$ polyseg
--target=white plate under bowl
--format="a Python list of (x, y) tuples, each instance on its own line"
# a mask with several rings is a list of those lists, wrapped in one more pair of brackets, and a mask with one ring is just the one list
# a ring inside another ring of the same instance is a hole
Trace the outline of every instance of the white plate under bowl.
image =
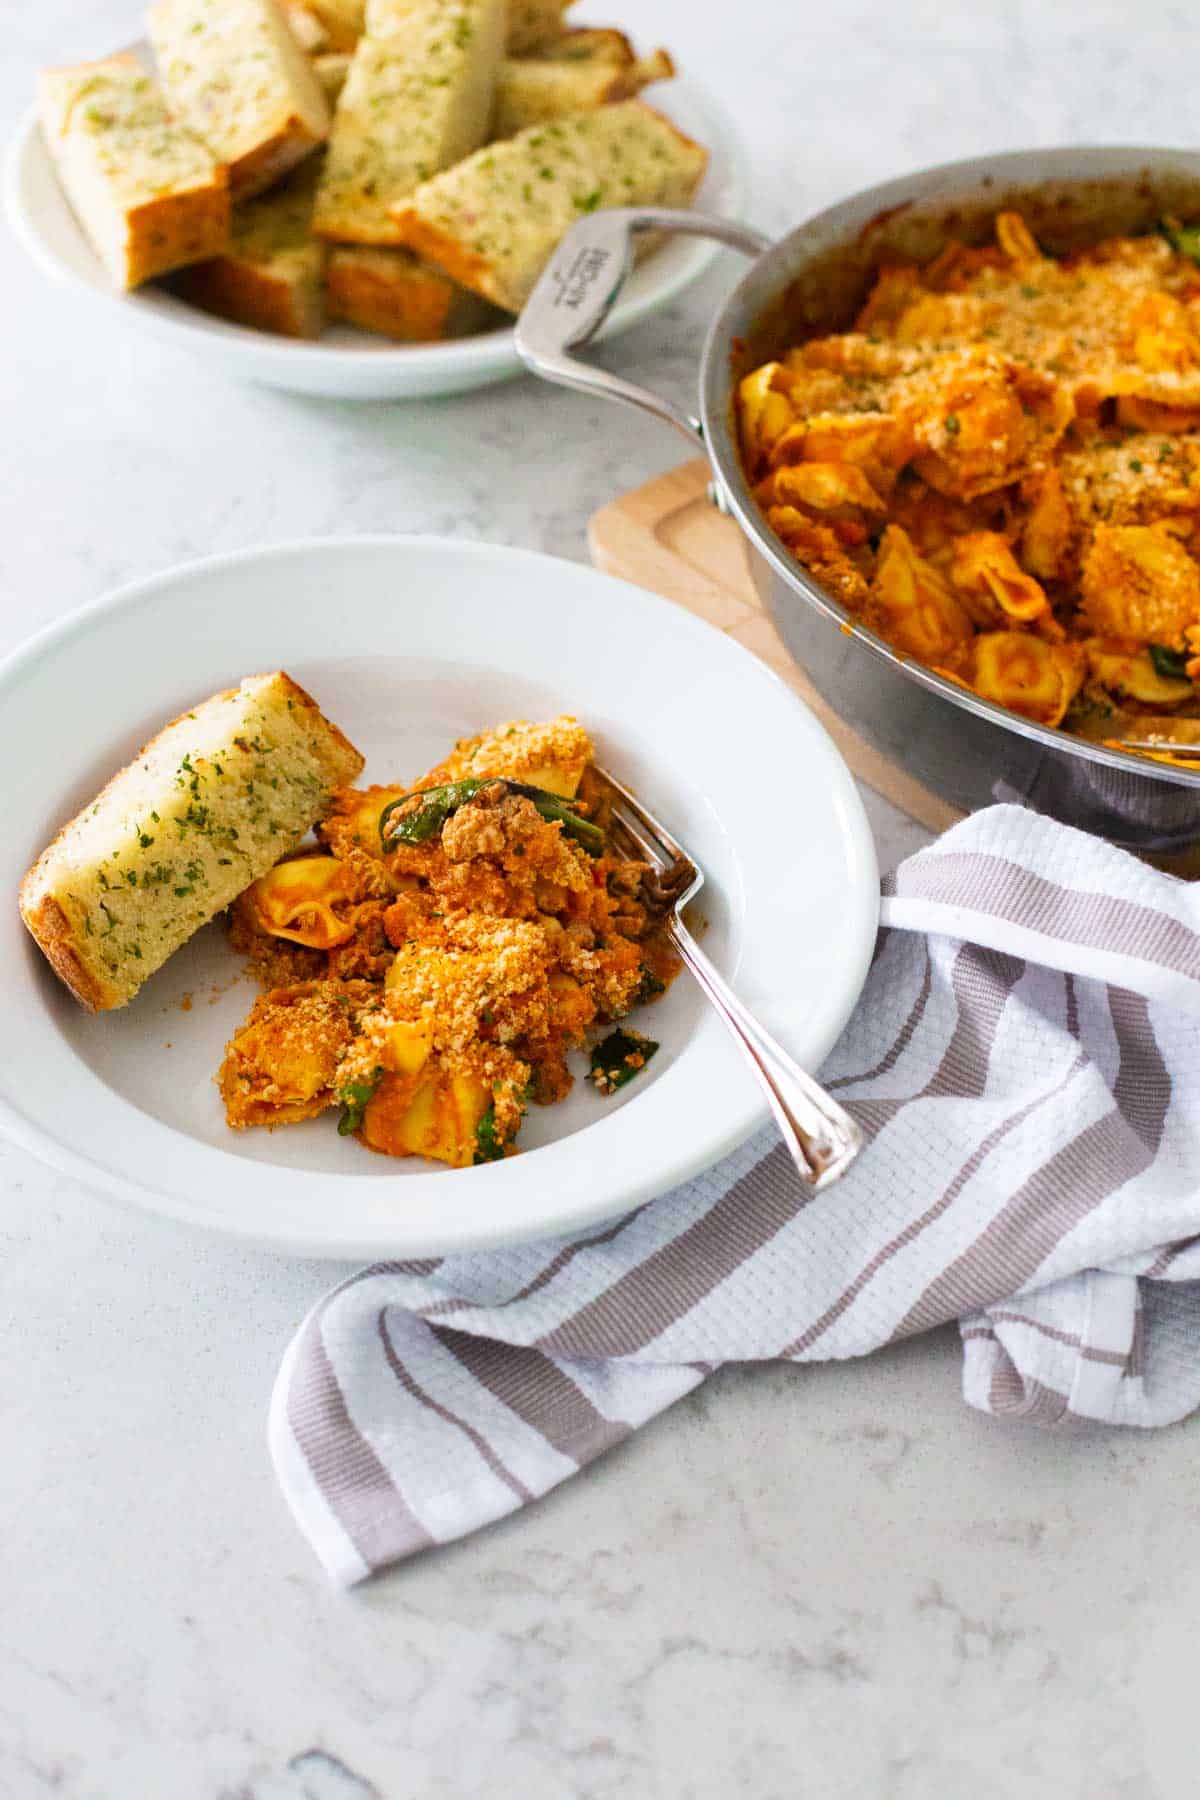
[(366, 782), (416, 777), (457, 738), (509, 717), (575, 712), (593, 733), (603, 761), (632, 784), (694, 850), (709, 879), (700, 901), (710, 955), (807, 1067), (818, 1066), (846, 1021), (865, 977), (877, 921), (877, 869), (869, 829), (852, 779), (823, 729), (767, 667), (713, 629), (646, 591), (578, 566), (528, 552), (440, 539), (391, 537), (313, 541), (206, 559), (122, 589), (42, 633), (0, 666), (0, 756), (9, 773), (0, 866), (9, 900), (0, 930), (6, 991), (0, 1018), (0, 1126), (54, 1166), (145, 1208), (282, 1251), (351, 1259), (436, 1254), (568, 1231), (623, 1211), (691, 1176), (739, 1144), (766, 1115), (757, 1087), (687, 976), (637, 1019), (663, 1047), (642, 1077), (607, 1102), (581, 1079), (566, 1103), (530, 1112), (518, 1157), (462, 1171), (375, 1155), (336, 1133), (333, 1114), (275, 1131), (230, 1132), (213, 1079), (226, 1042), (255, 995), (219, 925), (208, 926), (119, 1011), (89, 1016), (58, 982), (19, 922), (14, 896), (23, 871), (57, 829), (167, 718), (249, 673), (285, 667), (367, 754)]
[[(4, 185), (6, 212), (16, 235), (45, 274), (80, 290), (84, 298), (118, 308), (128, 324), (222, 366), (230, 374), (282, 389), (334, 398), (370, 400), (437, 396), (472, 389), (512, 377), (521, 370), (511, 326), (440, 344), (400, 346), (381, 336), (338, 325), (313, 342), (271, 335), (207, 315), (153, 282), (128, 295), (115, 289), (81, 230), (61, 188), (33, 110), (29, 112), (7, 149)], [(695, 203), (706, 210), (739, 218), (745, 197), (742, 157), (728, 113), (709, 95), (690, 80), (680, 77), (647, 92), (649, 102), (710, 151), (710, 163)], [(621, 332), (668, 303), (704, 273), (719, 247), (707, 240), (678, 237), (660, 247), (633, 272), (600, 337)]]

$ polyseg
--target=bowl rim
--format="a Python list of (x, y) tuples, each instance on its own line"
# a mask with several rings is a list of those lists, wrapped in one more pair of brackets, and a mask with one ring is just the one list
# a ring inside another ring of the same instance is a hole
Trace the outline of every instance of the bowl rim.
[[(847, 241), (876, 216), (944, 198), (947, 204), (977, 195), (985, 199), (989, 188), (1037, 167), (1043, 172), (1024, 185), (1064, 186), (1183, 166), (1200, 181), (1200, 151), (1161, 146), (1092, 144), (1011, 150), (930, 165), (855, 191), (810, 215), (778, 239), (746, 268), (710, 323), (702, 352), (699, 399), (707, 452), (727, 507), (753, 546), (783, 584), (844, 633), (910, 681), (996, 727), (1081, 760), (1176, 787), (1200, 788), (1200, 769), (1175, 768), (1130, 751), (1119, 750), (1025, 718), (962, 687), (918, 661), (902, 656), (818, 585), (768, 528), (742, 470), (733, 422), (733, 343), (746, 329), (748, 311), (761, 314), (761, 299), (750, 309), (748, 289), (762, 287), (765, 272), (789, 259), (807, 234), (843, 229)], [(820, 244), (820, 255), (829, 251), (828, 238)]]

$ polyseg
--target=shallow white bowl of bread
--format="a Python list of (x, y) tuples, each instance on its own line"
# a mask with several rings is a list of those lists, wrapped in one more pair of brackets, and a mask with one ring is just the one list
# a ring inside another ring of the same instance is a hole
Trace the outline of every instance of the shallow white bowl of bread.
[[(17, 236), (42, 271), (131, 328), (206, 359), (229, 374), (276, 388), (331, 398), (366, 400), (430, 397), (471, 390), (521, 373), (511, 326), (434, 344), (405, 345), (346, 326), (332, 326), (320, 340), (308, 341), (276, 336), (211, 316), (154, 282), (127, 294), (116, 289), (84, 235), (59, 184), (34, 110), (21, 124), (7, 151), (4, 183), (6, 214)], [(646, 93), (652, 105), (710, 152), (709, 164), (694, 204), (707, 211), (739, 217), (746, 197), (742, 156), (730, 118), (717, 101), (685, 76)], [(708, 240), (675, 238), (650, 254), (631, 277), (600, 336), (614, 336), (666, 306), (705, 272), (719, 248)]]
[(19, 921), (15, 897), (23, 872), (59, 828), (164, 721), (253, 671), (284, 667), (368, 757), (362, 782), (385, 782), (432, 765), (450, 741), (508, 718), (575, 713), (591, 732), (601, 761), (624, 779), (693, 847), (709, 878), (701, 900), (708, 952), (806, 1067), (817, 1068), (840, 1032), (864, 981), (877, 925), (877, 869), (869, 830), (853, 781), (824, 731), (763, 663), (663, 599), (580, 566), (513, 549), (426, 538), (359, 538), (308, 542), (207, 559), (127, 587), (60, 622), (0, 665), (0, 739), (11, 782), (3, 846), (7, 1003), (0, 1018), (0, 1127), (58, 1169), (145, 1209), (280, 1251), (342, 1259), (437, 1254), (568, 1232), (620, 1213), (694, 1175), (740, 1144), (766, 1116), (757, 1085), (687, 975), (634, 1020), (662, 1046), (639, 1080), (605, 1100), (582, 1078), (567, 1101), (530, 1111), (516, 1156), (463, 1171), (371, 1154), (337, 1133), (334, 1113), (276, 1130), (230, 1131), (214, 1079), (225, 1042), (245, 1017), (256, 991), (218, 922), (204, 928), (117, 1011), (89, 1015), (60, 983)]

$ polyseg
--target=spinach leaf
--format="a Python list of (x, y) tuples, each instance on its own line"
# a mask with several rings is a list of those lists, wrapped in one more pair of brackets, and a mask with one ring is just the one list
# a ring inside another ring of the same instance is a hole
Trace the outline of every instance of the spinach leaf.
[(1163, 679), (1186, 679), (1188, 658), (1185, 654), (1160, 644), (1153, 643), (1148, 646), (1150, 657), (1156, 673)]
[(357, 1083), (353, 1082), (338, 1090), (337, 1097), (344, 1109), (338, 1126), (339, 1135), (350, 1135), (361, 1128), (365, 1109), (377, 1090), (384, 1072), (379, 1066), (367, 1081)]
[(619, 1027), (591, 1051), (591, 1078), (599, 1093), (605, 1096), (611, 1095), (634, 1078), (657, 1051), (660, 1044), (636, 1032)]
[(643, 965), (641, 979), (631, 1001), (631, 1006), (643, 1005), (666, 991), (666, 984), (648, 966)]
[(495, 1108), (493, 1103), (482, 1116), (476, 1128), (476, 1148), (473, 1162), (477, 1165), (503, 1159), (505, 1153), (503, 1144), (499, 1139), (496, 1131)]
[(436, 837), (452, 814), (475, 798), (481, 789), (499, 784), (506, 792), (530, 799), (541, 817), (549, 822), (561, 824), (564, 834), (573, 838), (592, 856), (601, 855), (606, 840), (601, 829), (572, 810), (562, 798), (531, 785), (497, 777), (493, 778), (469, 778), (419, 791), (402, 797), (385, 807), (380, 818), (380, 836), (385, 851), (398, 843), (423, 844)]
[(1177, 253), (1200, 265), (1200, 225), (1183, 225), (1172, 217), (1161, 220), (1159, 228), (1162, 234)]

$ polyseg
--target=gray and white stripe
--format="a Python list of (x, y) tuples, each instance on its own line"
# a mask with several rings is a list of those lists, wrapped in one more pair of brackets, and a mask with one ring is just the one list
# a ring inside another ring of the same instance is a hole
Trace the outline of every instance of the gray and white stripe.
[(961, 1324), (966, 1400), (996, 1416), (1051, 1426), (1087, 1421), (1156, 1426), (1200, 1407), (1200, 892), (1082, 834), (1006, 805), (972, 817), (902, 866), (886, 886), (878, 951), (859, 1006), (822, 1075), (867, 1128), (870, 1145), (845, 1181), (814, 1201), (798, 1187), (772, 1129), (765, 1130), (714, 1171), (614, 1222), (573, 1239), (434, 1261), (376, 1265), (326, 1297), (299, 1331), (279, 1374), (270, 1423), (276, 1470), (299, 1523), (333, 1577), (345, 1583), (492, 1521), (544, 1495), (728, 1361), (851, 1357), (954, 1318)]

